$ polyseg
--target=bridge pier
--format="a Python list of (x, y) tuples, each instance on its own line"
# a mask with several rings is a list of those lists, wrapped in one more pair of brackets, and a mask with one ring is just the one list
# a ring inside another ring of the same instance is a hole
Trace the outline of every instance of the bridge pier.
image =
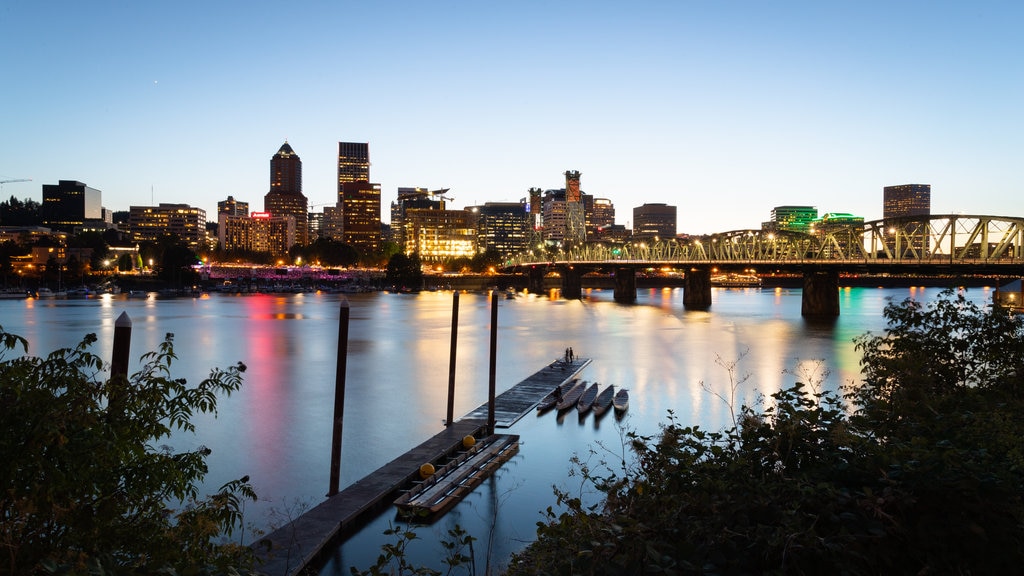
[(707, 267), (692, 268), (685, 273), (684, 280), (684, 290), (683, 299), (684, 309), (689, 310), (708, 310), (711, 306), (711, 270)]
[(614, 271), (614, 298), (615, 302), (631, 303), (636, 301), (636, 284), (635, 269), (628, 267), (617, 267)]
[(562, 279), (561, 290), (562, 298), (569, 299), (580, 299), (582, 296), (582, 272), (570, 266), (560, 269), (561, 279)]
[(544, 266), (539, 267), (535, 266), (531, 266), (527, 271), (527, 289), (529, 293), (536, 294), (545, 294), (544, 280), (547, 270)]
[(802, 316), (819, 318), (834, 317), (840, 316), (838, 272), (834, 271), (824, 271), (805, 272), (803, 277)]

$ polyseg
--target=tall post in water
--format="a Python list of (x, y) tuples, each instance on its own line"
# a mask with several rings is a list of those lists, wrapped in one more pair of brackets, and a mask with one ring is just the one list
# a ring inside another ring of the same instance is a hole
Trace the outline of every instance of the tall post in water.
[(130, 341), (132, 329), (132, 322), (126, 312), (122, 312), (115, 321), (114, 339), (111, 360), (111, 380), (108, 395), (108, 414), (120, 414), (123, 409), (124, 396), (127, 392), (127, 381), (130, 350)]
[(112, 356), (111, 361), (111, 377), (127, 377), (130, 351), (130, 340), (132, 329), (132, 322), (126, 312), (122, 312), (115, 321), (115, 325)]
[(497, 326), (498, 296), (496, 291), (491, 291), (491, 316), (489, 377), (488, 406), (488, 425), (487, 423), (488, 434), (494, 434), (495, 424), (495, 402), (496, 380), (496, 360)]
[(332, 436), (332, 446), (329, 490), (327, 495), (329, 497), (336, 495), (339, 491), (342, 435), (347, 357), (347, 348), (349, 317), (349, 303), (343, 296), (340, 307), (339, 331), (338, 344), (335, 395)]
[(455, 375), (459, 305), (459, 291), (455, 290), (453, 295), (452, 327), (451, 332), (450, 355), (447, 408), (446, 428), (452, 424), (453, 420), (455, 389)]

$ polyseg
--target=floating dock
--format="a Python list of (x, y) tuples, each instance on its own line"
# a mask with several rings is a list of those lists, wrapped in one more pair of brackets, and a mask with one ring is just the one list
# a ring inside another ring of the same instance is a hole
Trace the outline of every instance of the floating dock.
[(419, 522), (430, 522), (437, 519), (453, 507), (518, 451), (519, 435), (493, 435), (478, 443), (443, 466), (432, 475), (395, 500), (394, 505), (408, 515), (409, 520)]
[[(320, 503), (291, 522), (275, 530), (252, 545), (259, 562), (257, 570), (266, 576), (294, 576), (317, 562), (323, 552), (337, 546), (353, 530), (393, 503), (403, 490), (419, 479), (419, 468), (423, 463), (441, 464), (459, 451), (466, 436), (480, 437), (485, 431), (489, 407), (485, 403), (421, 444)], [(533, 410), (543, 397), (556, 387), (577, 376), (592, 360), (584, 358), (577, 358), (572, 361), (556, 360), (495, 398), (495, 427), (507, 428)], [(491, 470), (499, 466), (497, 461)]]

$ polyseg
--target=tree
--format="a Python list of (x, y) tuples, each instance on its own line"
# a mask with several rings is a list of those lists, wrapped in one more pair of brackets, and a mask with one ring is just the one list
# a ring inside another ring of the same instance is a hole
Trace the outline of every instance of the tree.
[(42, 224), (40, 208), (40, 203), (31, 199), (20, 200), (12, 195), (9, 200), (0, 202), (0, 224), (7, 226), (33, 226)]
[[(215, 369), (195, 387), (171, 375), (170, 367), (175, 358), (170, 333), (158, 350), (143, 355), (143, 367), (134, 375), (103, 378), (104, 362), (88, 350), (97, 340), (89, 333), (76, 348), (56, 350), (44, 358), (28, 356), (27, 341), (0, 329), (0, 447), (5, 460), (0, 472), (0, 571), (7, 574), (34, 574), (41, 571), (107, 573), (111, 572), (201, 574), (252, 567), (251, 553), (246, 546), (213, 541), (241, 526), (242, 501), (255, 498), (247, 477), (228, 483), (212, 496), (200, 497), (198, 487), (207, 471), (208, 448), (176, 453), (165, 445), (172, 431), (193, 432), (192, 414), (216, 411), (218, 396), (239, 389), (245, 367), (242, 363), (225, 370)], [(20, 348), (26, 355), (12, 357)]]
[(408, 256), (402, 253), (395, 254), (388, 262), (385, 277), (387, 284), (391, 285), (398, 289), (413, 290), (421, 290), (423, 283), (423, 276), (422, 267), (418, 253), (415, 252)]
[(743, 407), (736, 426), (718, 433), (680, 425), (671, 416), (656, 438), (627, 433), (625, 448), (633, 457), (609, 452), (596, 463), (576, 457), (575, 465), (582, 477), (603, 496), (593, 503), (563, 491), (556, 491), (561, 513), (549, 508), (547, 520), (539, 525), (537, 541), (513, 559), (508, 574), (641, 574), (661, 572), (684, 574), (826, 574), (1015, 573), (1024, 559), (1024, 454), (1019, 441), (1024, 432), (1024, 397), (1020, 394), (1024, 353), (1024, 319), (997, 308), (981, 309), (949, 291), (929, 305), (910, 300), (885, 307), (889, 326), (884, 336), (865, 335), (856, 341), (863, 354), (864, 384), (847, 389), (844, 396), (818, 390), (816, 383), (798, 383), (773, 395), (765, 408)]

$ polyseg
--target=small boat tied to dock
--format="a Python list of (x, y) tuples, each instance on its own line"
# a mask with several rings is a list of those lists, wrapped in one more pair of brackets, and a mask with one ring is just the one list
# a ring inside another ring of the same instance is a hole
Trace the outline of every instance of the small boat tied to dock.
[(421, 522), (432, 522), (452, 508), (503, 464), (517, 453), (519, 446), (519, 435), (499, 435), (495, 434), (474, 443), (466, 450), (434, 472), (394, 501), (394, 505), (412, 521)]
[(598, 394), (598, 390), (599, 386), (597, 382), (594, 382), (588, 387), (580, 397), (577, 403), (577, 409), (580, 414), (586, 414), (591, 408)]
[(614, 385), (610, 385), (601, 390), (594, 401), (592, 409), (596, 417), (597, 416), (602, 416), (612, 405), (615, 392)]

